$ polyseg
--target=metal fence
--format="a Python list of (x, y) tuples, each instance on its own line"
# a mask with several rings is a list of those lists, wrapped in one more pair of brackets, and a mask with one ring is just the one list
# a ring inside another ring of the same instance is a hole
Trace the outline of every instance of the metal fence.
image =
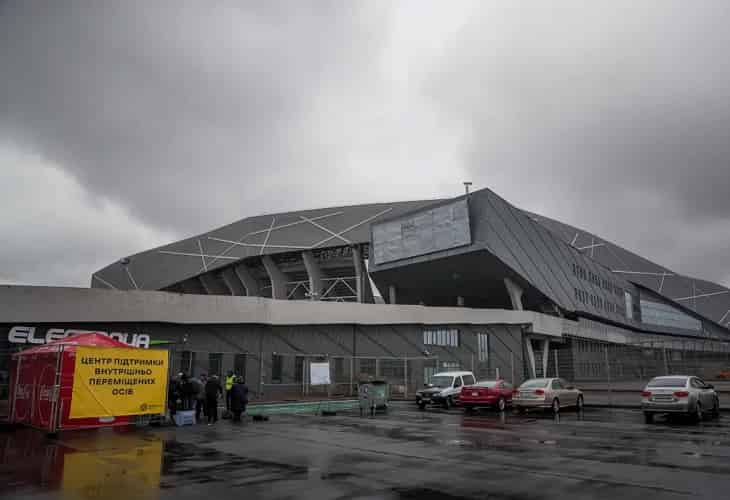
[[(274, 353), (268, 374), (265, 370), (261, 388), (262, 396), (269, 399), (287, 398), (353, 397), (357, 395), (357, 385), (359, 381), (376, 379), (385, 380), (389, 383), (392, 397), (399, 398), (407, 398), (413, 396), (418, 389), (422, 387), (428, 378), (439, 370), (439, 360), (435, 357), (393, 357), (325, 356), (313, 354), (282, 354)], [(315, 385), (311, 379), (311, 367), (312, 363), (328, 363), (330, 384), (325, 385)]]
[(696, 375), (706, 380), (717, 380), (730, 379), (730, 344), (711, 340), (657, 340), (628, 344), (605, 343), (586, 339), (572, 338), (570, 351), (572, 374), (565, 373), (577, 382), (603, 382), (610, 386), (618, 386), (635, 382), (645, 382), (653, 377), (674, 374)]

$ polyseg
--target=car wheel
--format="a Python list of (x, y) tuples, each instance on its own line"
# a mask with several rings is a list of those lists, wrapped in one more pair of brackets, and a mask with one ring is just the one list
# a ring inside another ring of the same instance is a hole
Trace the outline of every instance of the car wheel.
[(694, 420), (697, 422), (701, 422), (703, 419), (703, 412), (701, 404), (698, 401), (696, 404), (695, 411), (693, 415)]
[(464, 412), (469, 414), (473, 413), (474, 409), (475, 408), (471, 405), (464, 405)]
[(500, 398), (498, 402), (497, 409), (498, 407), (499, 412), (504, 412), (506, 409), (506, 402), (504, 398)]
[(650, 424), (653, 423), (654, 414), (650, 412), (644, 412), (644, 419), (646, 424)]
[(560, 403), (558, 399), (556, 398), (555, 398), (552, 403), (551, 407), (552, 411), (554, 414), (558, 414), (560, 411)]
[(426, 404), (424, 403), (418, 403), (418, 407), (420, 410), (424, 410), (426, 406)]
[(446, 398), (444, 402), (444, 409), (448, 410), (453, 406), (453, 402), (451, 396), (450, 396)]
[(579, 412), (583, 411), (584, 404), (584, 400), (582, 395), (581, 395), (579, 396), (578, 396), (576, 404), (576, 410)]
[(719, 402), (719, 398), (715, 398), (714, 401), (713, 409), (712, 414), (713, 418), (719, 418), (720, 414)]

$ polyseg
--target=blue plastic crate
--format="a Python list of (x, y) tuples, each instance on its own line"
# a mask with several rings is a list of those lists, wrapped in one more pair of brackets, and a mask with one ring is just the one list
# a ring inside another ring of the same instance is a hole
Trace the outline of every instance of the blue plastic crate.
[(195, 425), (195, 413), (192, 409), (187, 411), (178, 411), (174, 416), (174, 420), (177, 426), (191, 425)]

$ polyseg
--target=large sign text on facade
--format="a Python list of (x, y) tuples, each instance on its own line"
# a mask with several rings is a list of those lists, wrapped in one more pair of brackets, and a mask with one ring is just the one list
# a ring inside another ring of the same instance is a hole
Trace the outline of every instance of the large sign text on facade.
[(134, 347), (148, 348), (150, 344), (150, 336), (146, 334), (133, 334), (118, 332), (109, 332), (94, 330), (68, 329), (62, 328), (48, 328), (44, 334), (40, 328), (24, 326), (13, 326), (8, 333), (8, 342), (15, 344), (29, 344), (40, 345), (64, 338), (69, 336), (90, 333), (98, 333), (109, 337)]

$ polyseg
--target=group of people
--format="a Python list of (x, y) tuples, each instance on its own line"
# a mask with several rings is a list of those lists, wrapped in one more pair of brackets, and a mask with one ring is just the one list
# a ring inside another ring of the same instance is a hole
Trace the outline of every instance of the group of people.
[(168, 388), (168, 403), (170, 414), (174, 415), (176, 411), (195, 410), (195, 421), (200, 423), (201, 413), (206, 417), (208, 425), (212, 425), (218, 421), (218, 401), (225, 395), (226, 412), (224, 416), (230, 416), (234, 422), (241, 422), (241, 415), (245, 413), (248, 402), (248, 389), (242, 376), (238, 376), (229, 370), (225, 379), (225, 391), (218, 376), (214, 375), (201, 374), (200, 377), (189, 377), (185, 372), (170, 380)]

